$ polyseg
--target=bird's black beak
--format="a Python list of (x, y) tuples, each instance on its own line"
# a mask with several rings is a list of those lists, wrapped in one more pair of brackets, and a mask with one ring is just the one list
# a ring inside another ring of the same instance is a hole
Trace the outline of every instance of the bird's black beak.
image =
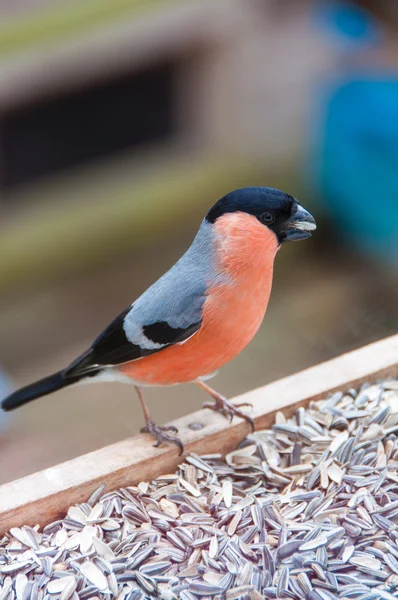
[(305, 239), (311, 237), (312, 233), (310, 233), (316, 229), (316, 222), (312, 215), (300, 205), (297, 203), (295, 212), (292, 215), (284, 224), (283, 229), (283, 236), (285, 241), (293, 241)]

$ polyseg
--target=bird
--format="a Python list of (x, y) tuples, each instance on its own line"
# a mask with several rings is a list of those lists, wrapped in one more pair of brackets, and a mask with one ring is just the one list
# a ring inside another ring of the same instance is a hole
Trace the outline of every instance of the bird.
[(253, 420), (247, 413), (240, 410), (245, 404), (236, 405), (208, 385), (207, 380), (214, 376), (220, 368), (238, 355), (250, 342), (262, 323), (271, 293), (274, 262), (277, 252), (285, 242), (309, 238), (316, 227), (315, 219), (294, 197), (278, 189), (266, 187), (253, 186), (237, 189), (228, 193), (216, 202), (207, 212), (190, 247), (173, 266), (109, 324), (86, 351), (64, 369), (11, 393), (1, 403), (3, 410), (9, 411), (68, 386), (89, 382), (116, 381), (133, 384), (141, 404), (146, 424), (142, 431), (150, 434), (156, 441), (156, 448), (163, 443), (175, 444), (182, 455), (184, 448), (175, 426), (159, 426), (152, 420), (143, 395), (143, 388), (147, 386), (167, 386), (193, 382), (204, 390), (214, 401), (203, 406), (219, 412), (231, 419), (235, 416), (245, 419), (254, 428)]

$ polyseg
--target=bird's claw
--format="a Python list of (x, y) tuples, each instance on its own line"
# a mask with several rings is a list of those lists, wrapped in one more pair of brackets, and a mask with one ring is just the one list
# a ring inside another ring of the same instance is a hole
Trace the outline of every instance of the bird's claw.
[(153, 447), (158, 447), (164, 442), (174, 444), (178, 447), (180, 451), (180, 455), (182, 455), (184, 451), (184, 447), (181, 441), (178, 437), (171, 436), (163, 432), (171, 431), (177, 434), (178, 430), (175, 426), (160, 426), (156, 425), (153, 421), (148, 421), (145, 427), (141, 429), (141, 433), (148, 433), (158, 441)]
[(248, 415), (239, 410), (240, 407), (247, 406), (252, 407), (251, 403), (241, 403), (235, 405), (229, 402), (226, 398), (221, 397), (218, 399), (216, 399), (214, 403), (207, 403), (203, 404), (203, 408), (207, 408), (216, 412), (220, 412), (224, 416), (229, 419), (230, 422), (232, 422), (234, 416), (239, 417), (247, 421), (250, 425), (253, 432), (254, 432), (255, 428), (254, 420)]

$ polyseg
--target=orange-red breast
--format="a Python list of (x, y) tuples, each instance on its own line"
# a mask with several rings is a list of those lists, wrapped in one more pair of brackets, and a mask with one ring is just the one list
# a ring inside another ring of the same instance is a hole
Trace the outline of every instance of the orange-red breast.
[(191, 246), (178, 262), (112, 322), (86, 351), (64, 370), (23, 388), (5, 398), (2, 403), (3, 410), (11, 410), (39, 397), (46, 395), (66, 386), (84, 381), (117, 380), (134, 384), (141, 400), (147, 425), (146, 429), (157, 439), (159, 444), (163, 441), (175, 442), (182, 450), (182, 445), (178, 438), (166, 433), (167, 429), (157, 426), (151, 419), (142, 396), (142, 387), (194, 382), (206, 390), (216, 401), (210, 407), (232, 416), (236, 414), (252, 422), (250, 418), (205, 383), (219, 368), (239, 354), (255, 335), (263, 319), (271, 292), (274, 261), (277, 252), (285, 241), (306, 239), (316, 227), (313, 217), (291, 196), (277, 189), (261, 187), (248, 187), (231, 192), (218, 201), (207, 213)]

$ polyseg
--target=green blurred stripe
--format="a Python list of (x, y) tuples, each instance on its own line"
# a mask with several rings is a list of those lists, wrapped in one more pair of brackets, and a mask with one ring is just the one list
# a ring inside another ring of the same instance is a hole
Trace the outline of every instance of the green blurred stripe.
[[(146, 181), (139, 184), (126, 183), (115, 189), (110, 197), (98, 197), (97, 187), (91, 193), (84, 191), (85, 202), (78, 206), (58, 205), (44, 212), (19, 218), (13, 226), (4, 229), (0, 237), (0, 289), (4, 292), (7, 288), (39, 280), (49, 280), (70, 272), (74, 272), (118, 256), (144, 241), (173, 230), (174, 225), (180, 225), (182, 220), (204, 212), (219, 197), (234, 188), (247, 185), (261, 185), (262, 179), (259, 170), (251, 167), (222, 162), (213, 159), (195, 163), (189, 166), (175, 165), (174, 169), (169, 167), (151, 174)], [(79, 190), (72, 193), (79, 198)]]
[(32, 46), (43, 44), (64, 38), (83, 34), (98, 26), (123, 18), (130, 18), (149, 10), (172, 6), (183, 1), (181, 0), (63, 0), (59, 3), (27, 12), (23, 15), (12, 16), (4, 19), (0, 26), (0, 56), (10, 53), (30, 50)]

